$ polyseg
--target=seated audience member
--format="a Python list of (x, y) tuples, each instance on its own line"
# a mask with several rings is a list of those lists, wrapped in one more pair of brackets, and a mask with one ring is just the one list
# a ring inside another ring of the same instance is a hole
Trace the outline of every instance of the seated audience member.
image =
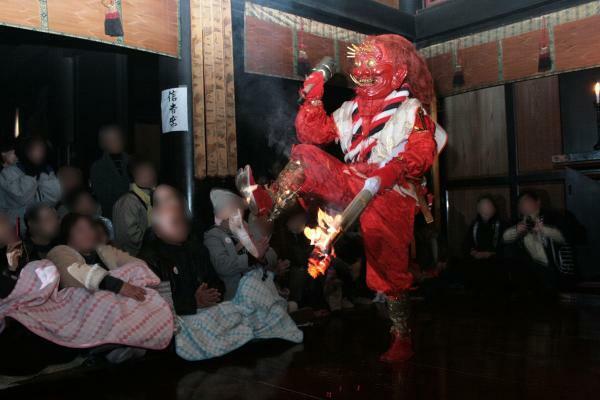
[(517, 223), (504, 231), (503, 241), (508, 245), (507, 249), (515, 259), (513, 273), (518, 284), (528, 286), (533, 284), (533, 289), (551, 294), (558, 289), (559, 279), (559, 252), (560, 246), (566, 243), (566, 231), (563, 217), (557, 213), (542, 209), (540, 197), (533, 191), (524, 191), (519, 195), (518, 204), (520, 219)]
[(170, 283), (171, 295), (176, 315), (188, 315), (195, 314), (197, 309), (209, 307), (218, 303), (221, 299), (224, 287), (210, 263), (206, 249), (202, 244), (190, 239), (189, 223), (182, 202), (163, 205), (153, 209), (153, 216), (152, 235), (145, 242), (139, 254), (139, 258), (143, 259), (161, 280)]
[(469, 228), (464, 245), (467, 258), (466, 263), (465, 276), (467, 283), (476, 294), (491, 293), (490, 289), (495, 292), (505, 286), (507, 275), (504, 271), (501, 261), (502, 251), (502, 235), (505, 229), (499, 217), (497, 207), (493, 198), (488, 195), (484, 195), (477, 201), (477, 216)]
[(28, 262), (45, 259), (48, 253), (57, 243), (60, 225), (57, 213), (55, 209), (46, 204), (40, 203), (29, 208), (25, 215), (25, 221), (27, 228), (27, 233), (24, 242), (24, 259)]
[(131, 171), (134, 181), (131, 185), (130, 191), (126, 193), (115, 203), (113, 211), (113, 220), (115, 235), (115, 241), (118, 246), (132, 255), (137, 255), (142, 245), (145, 232), (150, 226), (152, 211), (152, 201), (153, 191), (156, 185), (156, 171), (153, 165), (149, 161), (138, 160), (131, 163)]
[(230, 300), (235, 296), (240, 280), (243, 274), (256, 268), (272, 269), (276, 266), (277, 258), (274, 252), (270, 250), (268, 238), (255, 239), (250, 236), (248, 226), (241, 216), (245, 206), (243, 199), (237, 195), (229, 191), (221, 189), (213, 189), (209, 195), (213, 206), (215, 218), (215, 226), (206, 232), (204, 236), (204, 243), (208, 250), (212, 264), (220, 278), (225, 284), (224, 300)]
[(61, 194), (60, 184), (51, 167), (47, 162), (48, 150), (46, 142), (38, 137), (32, 137), (25, 140), (18, 152), (18, 162), (4, 167), (0, 173), (0, 208), (0, 212), (6, 213), (12, 221), (20, 220), (20, 228), (24, 230), (25, 226), (23, 219), (26, 209), (35, 204), (42, 202), (54, 205), (60, 200)]
[[(288, 301), (292, 301), (301, 306), (310, 305), (305, 296), (309, 290), (317, 281), (311, 279), (307, 272), (308, 258), (312, 249), (310, 241), (303, 233), (306, 225), (306, 212), (302, 207), (298, 206), (290, 210), (277, 225), (277, 233), (273, 239), (273, 246), (277, 254), (280, 258), (289, 260), (289, 268), (286, 275), (278, 281), (284, 281), (283, 285), (289, 288), (289, 292)], [(320, 288), (316, 290), (322, 294), (322, 283), (321, 282)], [(322, 295), (316, 297), (322, 298)]]
[(119, 198), (130, 190), (129, 157), (124, 151), (124, 140), (122, 131), (118, 126), (112, 125), (101, 127), (98, 136), (100, 148), (102, 149), (103, 153), (102, 157), (93, 163), (90, 172), (90, 181), (93, 192), (97, 197), (101, 206), (103, 215), (109, 219), (113, 220), (112, 212), (114, 204)]
[(57, 172), (57, 176), (60, 183), (62, 196), (61, 200), (56, 206), (60, 219), (69, 212), (66, 205), (67, 199), (76, 191), (84, 187), (83, 174), (80, 168), (70, 166), (61, 166)]
[(4, 214), (0, 214), (0, 299), (9, 295), (13, 290), (19, 275), (20, 261), (22, 254), (22, 248), (20, 240), (17, 237), (13, 226), (8, 217)]
[(64, 245), (56, 246), (47, 254), (47, 258), (55, 264), (60, 274), (60, 287), (84, 287), (90, 291), (107, 290), (142, 302), (145, 297), (145, 290), (109, 275), (108, 271), (119, 267), (136, 259), (125, 252), (109, 245), (100, 244), (98, 235), (94, 227), (94, 221), (91, 217), (79, 214), (70, 213), (65, 216), (61, 223), (61, 240)]
[(71, 193), (71, 195), (67, 198), (66, 205), (69, 212), (86, 215), (102, 222), (106, 227), (109, 233), (109, 240), (114, 240), (114, 230), (112, 222), (107, 218), (101, 215), (100, 205), (90, 191), (84, 188), (81, 188)]

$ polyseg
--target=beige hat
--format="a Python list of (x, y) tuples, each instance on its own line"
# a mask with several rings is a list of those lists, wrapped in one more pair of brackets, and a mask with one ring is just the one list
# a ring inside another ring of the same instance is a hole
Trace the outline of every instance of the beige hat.
[(217, 188), (210, 191), (210, 198), (213, 208), (215, 216), (221, 219), (225, 219), (229, 218), (229, 215), (221, 215), (224, 211), (228, 209), (233, 210), (236, 205), (244, 209), (245, 209), (246, 204), (243, 198), (232, 192), (228, 190), (224, 189)]

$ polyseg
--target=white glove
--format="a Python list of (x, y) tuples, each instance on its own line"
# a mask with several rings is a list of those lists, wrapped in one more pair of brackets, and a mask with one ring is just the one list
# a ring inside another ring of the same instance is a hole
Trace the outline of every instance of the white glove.
[(233, 234), (237, 237), (240, 242), (247, 250), (250, 254), (256, 258), (260, 258), (259, 257), (258, 251), (247, 230), (241, 214), (241, 210), (237, 209), (229, 218), (229, 226)]

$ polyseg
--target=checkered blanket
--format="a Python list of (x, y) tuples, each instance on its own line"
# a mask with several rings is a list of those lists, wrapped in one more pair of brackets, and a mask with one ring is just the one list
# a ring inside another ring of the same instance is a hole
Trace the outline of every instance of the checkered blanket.
[(263, 270), (253, 270), (245, 275), (240, 282), (236, 295), (231, 301), (224, 302), (212, 307), (200, 310), (194, 315), (177, 317), (178, 331), (175, 338), (177, 354), (184, 359), (193, 361), (206, 359), (220, 356), (236, 349), (253, 339), (261, 339), (278, 338), (297, 343), (303, 342), (303, 334), (288, 315), (286, 301), (278, 295), (273, 279), (273, 274), (269, 273), (263, 282)]
[[(47, 260), (31, 262), (22, 270), (14, 290), (7, 298), (0, 300), (0, 333), (4, 328), (4, 318), (9, 317), (13, 318), (41, 337), (60, 345), (75, 348), (86, 348), (110, 343), (152, 349), (162, 349), (168, 346), (174, 331), (173, 315), (164, 299), (154, 289), (146, 288), (146, 299), (142, 303), (107, 291), (90, 292), (82, 288), (66, 288), (58, 291), (59, 274), (55, 266)], [(111, 275), (138, 286), (156, 286), (159, 282), (158, 278), (144, 263), (132, 262), (110, 272)]]

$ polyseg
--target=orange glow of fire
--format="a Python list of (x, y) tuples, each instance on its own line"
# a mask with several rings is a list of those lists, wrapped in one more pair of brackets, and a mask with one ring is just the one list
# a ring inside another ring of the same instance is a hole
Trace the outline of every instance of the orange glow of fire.
[(309, 259), (308, 268), (308, 273), (314, 278), (324, 274), (328, 267), (331, 261), (335, 256), (331, 245), (333, 240), (339, 234), (342, 217), (339, 215), (331, 216), (319, 208), (317, 216), (318, 225), (314, 228), (306, 227), (303, 234), (310, 240), (311, 245), (315, 246)]

